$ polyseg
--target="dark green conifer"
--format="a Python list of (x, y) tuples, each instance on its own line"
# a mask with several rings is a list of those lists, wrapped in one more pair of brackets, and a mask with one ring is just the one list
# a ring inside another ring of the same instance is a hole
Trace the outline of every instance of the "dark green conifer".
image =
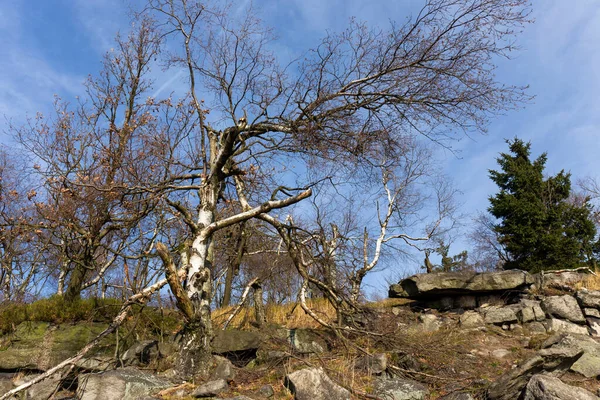
[(502, 153), (497, 160), (500, 167), (500, 171), (490, 170), (490, 177), (498, 186), (500, 191), (489, 199), (491, 204), (488, 210), (500, 222), (494, 226), (500, 237), (500, 243), (504, 246), (511, 258), (504, 265), (504, 269), (519, 269), (535, 272), (546, 270), (574, 268), (594, 264), (598, 246), (595, 226), (591, 218), (591, 205), (586, 201), (581, 206), (568, 201), (571, 189), (570, 174), (560, 171), (557, 175), (545, 178), (543, 174), (547, 157), (546, 152), (534, 160), (530, 159), (530, 144), (516, 138), (507, 142), (511, 153)]

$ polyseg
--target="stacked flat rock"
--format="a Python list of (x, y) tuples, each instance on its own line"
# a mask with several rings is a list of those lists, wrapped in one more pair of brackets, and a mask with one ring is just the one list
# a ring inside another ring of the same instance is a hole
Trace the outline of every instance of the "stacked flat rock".
[(534, 277), (527, 272), (515, 270), (480, 273), (468, 272), (445, 272), (415, 275), (405, 279), (394, 285), (390, 285), (389, 297), (395, 298), (399, 297), (417, 299), (423, 299), (443, 295), (468, 295), (487, 294), (497, 292), (503, 292), (511, 290), (525, 290), (535, 283)]

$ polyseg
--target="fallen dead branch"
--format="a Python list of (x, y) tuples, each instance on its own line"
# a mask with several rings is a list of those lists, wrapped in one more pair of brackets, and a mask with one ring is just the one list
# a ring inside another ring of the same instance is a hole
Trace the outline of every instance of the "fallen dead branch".
[(439, 380), (458, 381), (462, 381), (466, 379), (457, 379), (456, 377), (448, 378), (439, 376), (411, 370), (398, 367), (396, 366), (390, 365), (387, 367), (393, 369), (391, 370), (397, 371), (402, 373), (413, 374)]

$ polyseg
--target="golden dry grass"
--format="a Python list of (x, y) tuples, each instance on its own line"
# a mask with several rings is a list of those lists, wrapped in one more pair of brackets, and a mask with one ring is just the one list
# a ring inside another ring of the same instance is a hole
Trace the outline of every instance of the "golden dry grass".
[(373, 302), (365, 303), (365, 307), (370, 308), (390, 308), (398, 306), (404, 306), (415, 301), (410, 299), (404, 298), (388, 298)]
[[(268, 304), (266, 307), (266, 315), (268, 323), (280, 325), (289, 328), (319, 328), (320, 326), (313, 318), (306, 314), (300, 305), (295, 303), (281, 305), (275, 304)], [(335, 320), (335, 310), (327, 300), (323, 299), (315, 299), (307, 301), (307, 305), (321, 318), (328, 322)], [(229, 327), (236, 328), (250, 328), (255, 320), (255, 313), (253, 307), (243, 307), (240, 311), (234, 318), (229, 325)], [(234, 311), (235, 305), (217, 309), (212, 312), (212, 319), (215, 326), (222, 327), (230, 315)]]
[(585, 288), (589, 290), (600, 290), (600, 270), (597, 268), (594, 269), (594, 274), (589, 274), (589, 276), (587, 277), (581, 282), (575, 285), (575, 289), (577, 290), (583, 288)]

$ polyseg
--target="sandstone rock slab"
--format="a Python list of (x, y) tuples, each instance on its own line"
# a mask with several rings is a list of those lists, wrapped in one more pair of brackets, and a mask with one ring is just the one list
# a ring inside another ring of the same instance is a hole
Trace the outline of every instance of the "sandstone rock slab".
[(487, 293), (491, 292), (521, 289), (527, 288), (534, 283), (534, 278), (527, 272), (515, 270), (508, 271), (480, 273), (464, 272), (444, 272), (414, 275), (401, 281), (396, 285), (391, 286), (389, 292), (390, 297), (426, 298), (433, 295), (447, 294), (448, 295), (471, 295), (475, 293)]
[(588, 378), (595, 378), (600, 376), (600, 356), (596, 354), (586, 352), (571, 366), (570, 370), (574, 372), (578, 373)]

